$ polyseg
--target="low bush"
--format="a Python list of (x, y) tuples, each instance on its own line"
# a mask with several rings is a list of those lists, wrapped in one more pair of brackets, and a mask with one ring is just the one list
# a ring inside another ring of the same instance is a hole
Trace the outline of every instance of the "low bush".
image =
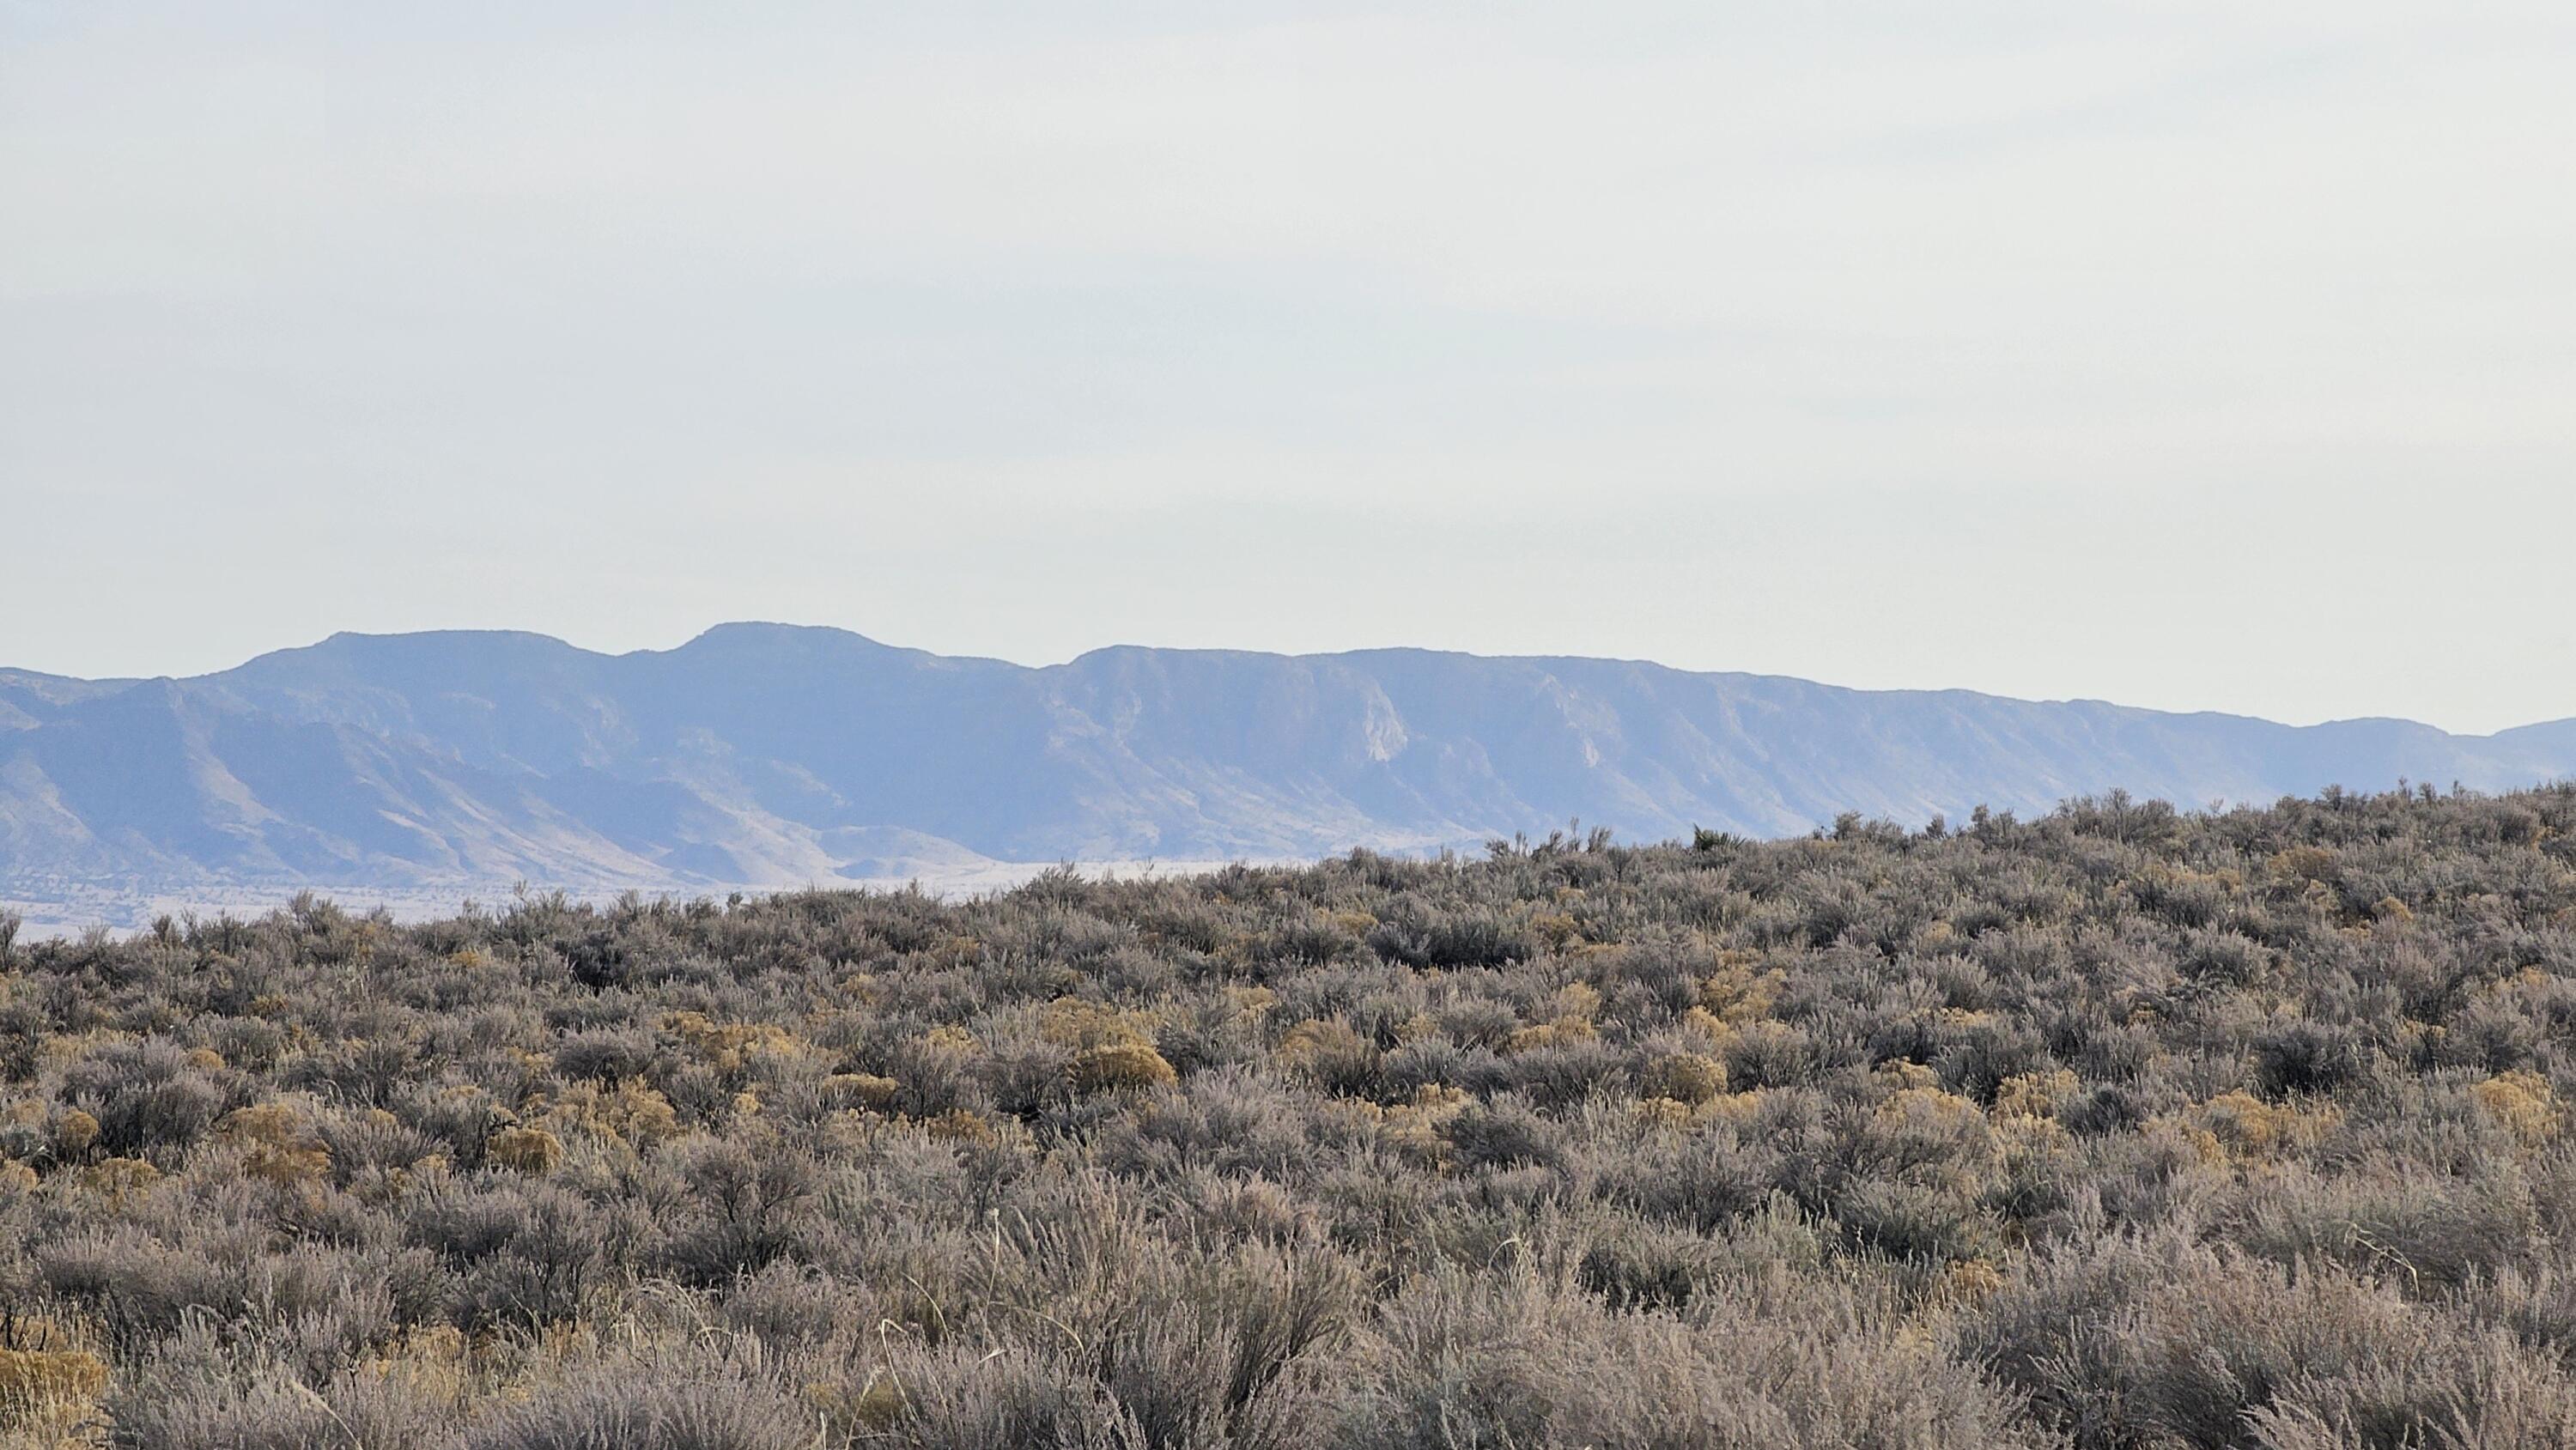
[(1206, 1450), (1531, 1446), (2576, 1447), (2576, 788), (2492, 798), (2410, 791), (2192, 814), (2123, 798), (1915, 833), (1853, 814), (1807, 840), (1619, 847), (1600, 837), (1499, 843), (1479, 861), (1354, 855), (1309, 866), (1094, 883), (1067, 871), (984, 899), (832, 892), (590, 908), (543, 896), (408, 928), (308, 900), (267, 919), (173, 923), (133, 938), (0, 945), (0, 1442), (187, 1450), (406, 1446), (437, 1450), (782, 1450), (1043, 1445)]

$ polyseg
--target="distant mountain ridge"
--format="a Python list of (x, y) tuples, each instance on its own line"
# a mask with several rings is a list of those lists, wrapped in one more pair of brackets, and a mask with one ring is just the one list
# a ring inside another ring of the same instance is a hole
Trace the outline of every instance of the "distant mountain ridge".
[(1698, 825), (1763, 836), (1800, 833), (1849, 809), (1911, 821), (1983, 804), (2026, 811), (2117, 787), (2190, 805), (2419, 780), (2498, 790), (2576, 774), (2576, 719), (2472, 738), (2392, 719), (2292, 727), (2241, 717), (1940, 692), (1850, 690), (1783, 678), (1584, 658), (1495, 658), (1397, 648), (1312, 656), (1120, 647), (1042, 669), (891, 647), (839, 629), (734, 623), (670, 650), (605, 655), (525, 632), (343, 635), (195, 679), (85, 681), (0, 669), (0, 897), (29, 899), (74, 888), (166, 889), (303, 883), (408, 888), (518, 881), (594, 889), (774, 885), (907, 876), (998, 861), (1278, 859), (1366, 846), (1416, 851), (1584, 821), (1633, 840), (1675, 837)]

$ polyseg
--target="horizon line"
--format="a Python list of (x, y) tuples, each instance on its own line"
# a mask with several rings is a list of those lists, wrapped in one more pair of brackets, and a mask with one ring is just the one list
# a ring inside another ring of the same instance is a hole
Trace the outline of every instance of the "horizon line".
[(403, 640), (446, 636), (540, 641), (604, 661), (676, 654), (728, 630), (764, 630), (838, 636), (881, 650), (958, 662), (995, 665), (1037, 673), (1065, 669), (1097, 656), (1126, 652), (1244, 657), (1289, 661), (1331, 660), (1370, 655), (1415, 654), (1508, 663), (1583, 663), (1642, 667), (1695, 678), (1737, 678), (1783, 682), (1846, 693), (1879, 696), (1962, 696), (2027, 705), (2090, 707), (2179, 718), (2208, 718), (2241, 721), (2300, 731), (2356, 726), (2391, 725), (2432, 731), (2452, 740), (2491, 740), (2525, 731), (2576, 723), (2576, 716), (2551, 717), (2485, 731), (2456, 731), (2405, 715), (2362, 715), (2334, 717), (2303, 723), (2231, 710), (2137, 705), (2097, 696), (2016, 695), (1968, 686), (1879, 686), (1846, 684), (1802, 675), (1742, 669), (1693, 669), (1639, 656), (1550, 653), (1493, 653), (1420, 645), (1373, 645), (1309, 651), (1120, 642), (1091, 647), (1061, 660), (1036, 663), (991, 655), (955, 654), (887, 642), (841, 625), (747, 618), (717, 621), (674, 645), (620, 650), (597, 649), (541, 630), (503, 627), (438, 627), (410, 630), (338, 630), (310, 643), (263, 650), (227, 667), (190, 674), (80, 676), (0, 664), (0, 678), (13, 675), (105, 687), (216, 680), (265, 660), (317, 650), (341, 640)]

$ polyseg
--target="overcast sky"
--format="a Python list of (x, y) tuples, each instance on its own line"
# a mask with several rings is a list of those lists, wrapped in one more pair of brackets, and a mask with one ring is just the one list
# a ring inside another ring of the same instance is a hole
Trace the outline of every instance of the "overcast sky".
[(1391, 644), (1648, 657), (1675, 665), (2316, 719), (2394, 713), (2473, 731), (2576, 714), (2576, 17), (2567, 4), (1915, 3), (588, 5), (0, 1), (0, 664), (87, 675), (205, 671), (345, 628), (528, 627), (608, 650), (668, 646), (726, 618), (834, 623), (895, 643), (1045, 663), (1112, 642), (1312, 650)]

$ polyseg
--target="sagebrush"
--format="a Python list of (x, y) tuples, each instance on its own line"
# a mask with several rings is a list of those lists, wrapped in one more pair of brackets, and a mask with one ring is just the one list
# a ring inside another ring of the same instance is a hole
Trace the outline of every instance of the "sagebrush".
[(990, 900), (841, 892), (587, 908), (538, 897), (410, 928), (310, 901), (264, 920), (166, 922), (136, 937), (0, 946), (0, 1428), (16, 1444), (750, 1450), (821, 1446), (1419, 1447), (2576, 1446), (2576, 789), (2488, 797), (2406, 790), (2195, 814), (2119, 797), (1914, 832), (1848, 817), (1809, 840), (1620, 847), (1599, 836), (1499, 843), (1480, 861), (1349, 856), (1309, 867), (1103, 883), (1060, 872)]

